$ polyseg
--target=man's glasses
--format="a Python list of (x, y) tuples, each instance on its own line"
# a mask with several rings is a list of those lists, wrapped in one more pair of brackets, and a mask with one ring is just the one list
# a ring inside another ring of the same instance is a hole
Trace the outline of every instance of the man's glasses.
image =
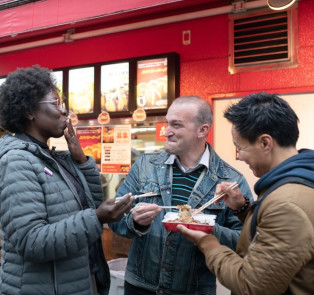
[(62, 109), (66, 110), (66, 106), (65, 102), (64, 102), (59, 99), (55, 99), (57, 100), (50, 100), (44, 101), (40, 101), (39, 104), (47, 103), (55, 105), (59, 110)]

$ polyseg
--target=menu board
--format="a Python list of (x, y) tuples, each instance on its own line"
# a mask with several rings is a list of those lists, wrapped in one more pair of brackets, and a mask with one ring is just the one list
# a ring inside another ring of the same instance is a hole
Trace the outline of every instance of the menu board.
[(129, 109), (128, 104), (129, 106), (129, 65), (128, 61), (123, 63), (119, 63), (106, 65), (101, 66), (101, 111), (113, 112), (120, 111), (128, 111)]
[(112, 173), (127, 174), (131, 166), (131, 125), (114, 125), (103, 127), (102, 140), (102, 148), (101, 171), (103, 173)]
[(87, 68), (82, 68), (69, 70), (69, 112), (73, 112), (77, 114), (85, 114), (94, 112), (94, 67), (85, 67)]
[[(87, 156), (91, 156), (94, 158), (99, 170), (103, 173), (123, 174), (127, 174), (131, 166), (131, 125), (110, 125), (106, 126), (88, 126), (76, 127), (76, 135), (84, 153)], [(53, 138), (50, 139), (49, 144), (50, 148), (55, 147), (56, 151), (68, 150), (67, 142), (64, 137), (62, 137), (57, 139)]]
[(147, 110), (152, 109), (162, 109), (167, 108), (168, 104), (168, 78), (167, 74), (168, 66), (168, 61), (167, 57), (162, 57), (164, 58), (159, 58), (144, 60), (137, 61), (137, 73), (136, 102), (138, 108), (142, 108)]
[(93, 156), (99, 169), (100, 169), (101, 159), (101, 141), (102, 127), (100, 126), (94, 126), (90, 127), (77, 127), (76, 129), (76, 133), (77, 137), (85, 155), (88, 155)]

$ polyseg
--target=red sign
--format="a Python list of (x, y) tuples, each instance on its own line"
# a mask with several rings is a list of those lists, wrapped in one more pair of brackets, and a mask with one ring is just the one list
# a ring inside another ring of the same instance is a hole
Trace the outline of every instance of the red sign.
[(167, 123), (156, 123), (156, 141), (164, 141), (165, 143), (166, 139), (165, 134), (166, 131)]
[(99, 168), (100, 168), (101, 158), (101, 127), (95, 126), (92, 126), (88, 127), (77, 127), (76, 132), (77, 137), (79, 141), (85, 155), (89, 155), (93, 156), (98, 167)]

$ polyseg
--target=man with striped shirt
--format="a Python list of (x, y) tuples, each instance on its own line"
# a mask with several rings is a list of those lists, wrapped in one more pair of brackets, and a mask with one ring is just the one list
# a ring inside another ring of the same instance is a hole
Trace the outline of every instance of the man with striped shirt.
[[(245, 196), (253, 201), (249, 187), (243, 175), (221, 159), (206, 140), (212, 123), (212, 111), (210, 105), (204, 100), (197, 96), (178, 97), (169, 108), (166, 117), (167, 122), (165, 150), (161, 152), (144, 154), (136, 160), (124, 182), (118, 189), (116, 198), (129, 192), (139, 194), (151, 191), (159, 195), (141, 200), (141, 206), (137, 206), (119, 222), (109, 225), (118, 234), (133, 239), (129, 255), (127, 267), (125, 274), (125, 295), (165, 294), (172, 295), (216, 295), (216, 279), (206, 266), (204, 256), (193, 243), (189, 242), (179, 233), (166, 231), (162, 224), (162, 219), (168, 210), (161, 210), (158, 205), (166, 206), (187, 204), (194, 208), (198, 208), (214, 197), (217, 184), (224, 182), (237, 182)], [(205, 209), (203, 213), (216, 215), (216, 224), (212, 232), (222, 244), (235, 249), (242, 226), (241, 222), (222, 201)]]

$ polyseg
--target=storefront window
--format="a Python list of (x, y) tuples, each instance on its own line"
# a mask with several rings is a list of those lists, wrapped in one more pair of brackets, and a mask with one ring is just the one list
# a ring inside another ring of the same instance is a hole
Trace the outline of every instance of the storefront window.
[(78, 114), (85, 114), (94, 112), (94, 67), (88, 67), (75, 69), (69, 71), (69, 111)]
[(132, 150), (132, 160), (136, 159), (138, 155), (140, 155), (144, 153), (157, 152), (163, 149), (164, 145), (164, 141), (160, 141), (156, 140), (157, 135), (156, 134), (156, 124), (152, 123), (151, 124), (147, 124), (140, 126), (133, 126), (131, 130), (132, 138), (131, 142)]
[[(165, 126), (163, 117), (155, 117), (159, 122), (147, 122), (139, 124), (132, 124), (131, 129), (131, 163), (132, 165), (139, 156), (145, 153), (156, 152), (160, 151), (164, 148), (165, 140), (164, 133), (159, 131), (164, 129), (159, 127)], [(123, 182), (126, 176), (125, 174), (102, 174), (102, 178), (104, 190), (104, 194), (107, 199), (107, 197), (111, 198), (115, 196), (116, 191), (121, 183)], [(160, 126), (159, 124), (164, 124)]]

